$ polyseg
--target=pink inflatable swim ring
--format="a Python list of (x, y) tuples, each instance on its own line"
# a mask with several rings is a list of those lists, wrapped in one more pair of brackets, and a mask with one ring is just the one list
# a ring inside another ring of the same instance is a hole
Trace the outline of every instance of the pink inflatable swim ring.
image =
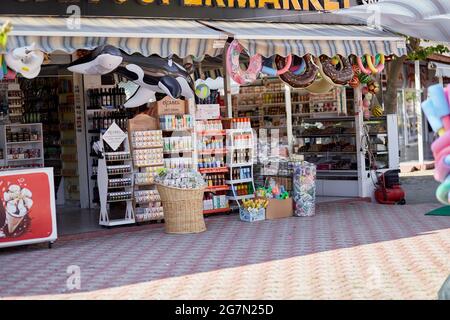
[(237, 40), (233, 40), (230, 44), (227, 51), (227, 71), (230, 75), (232, 79), (236, 82), (241, 85), (247, 85), (253, 83), (257, 79), (262, 68), (262, 57), (258, 54), (250, 57), (249, 65), (247, 70), (242, 70), (240, 66), (240, 54), (246, 51), (242, 46)]

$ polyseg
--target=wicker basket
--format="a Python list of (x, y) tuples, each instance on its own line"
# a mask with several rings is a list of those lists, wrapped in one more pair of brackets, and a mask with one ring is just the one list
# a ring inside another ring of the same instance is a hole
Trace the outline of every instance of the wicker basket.
[(206, 227), (203, 214), (203, 202), (204, 188), (198, 189), (183, 189), (174, 187), (170, 187), (160, 184), (156, 184), (160, 196), (164, 211), (165, 229), (166, 233), (186, 234), (187, 233), (198, 233), (206, 231)]

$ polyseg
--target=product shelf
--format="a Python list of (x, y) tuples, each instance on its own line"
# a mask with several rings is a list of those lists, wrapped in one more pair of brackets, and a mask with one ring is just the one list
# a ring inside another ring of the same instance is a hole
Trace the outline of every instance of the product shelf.
[(226, 134), (226, 130), (200, 130), (202, 131), (197, 131), (197, 134), (203, 136), (225, 136)]
[(231, 168), (240, 167), (252, 166), (253, 163), (252, 162), (248, 162), (246, 163), (237, 163), (227, 164), (227, 167)]
[(7, 145), (25, 144), (41, 143), (44, 141), (40, 140), (29, 140), (31, 141), (26, 141), (10, 142), (6, 142)]
[(231, 208), (227, 207), (229, 208), (221, 208), (208, 210), (204, 210), (203, 213), (204, 215), (216, 213), (223, 213), (230, 212), (231, 210)]
[(211, 186), (206, 188), (206, 191), (210, 192), (219, 191), (226, 191), (230, 190), (230, 186), (226, 185), (221, 185), (223, 186)]
[(255, 195), (253, 194), (248, 194), (250, 195), (234, 196), (228, 196), (229, 199), (238, 201), (239, 200), (243, 200), (255, 198)]
[(212, 173), (228, 173), (228, 167), (218, 167), (216, 168), (199, 168), (198, 171), (203, 174)]
[(253, 178), (248, 178), (244, 179), (228, 180), (224, 181), (228, 184), (235, 184), (248, 183), (253, 181)]
[(198, 154), (204, 155), (213, 154), (225, 154), (227, 151), (228, 150), (224, 148), (222, 149), (206, 149), (200, 150), (199, 149)]

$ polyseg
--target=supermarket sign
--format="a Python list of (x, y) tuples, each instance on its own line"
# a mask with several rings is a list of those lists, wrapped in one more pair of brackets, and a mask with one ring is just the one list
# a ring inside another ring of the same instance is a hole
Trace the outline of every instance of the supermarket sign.
[(162, 17), (202, 19), (231, 19), (250, 18), (254, 19), (268, 17), (274, 20), (292, 15), (293, 10), (298, 13), (316, 11), (332, 11), (362, 4), (369, 0), (2, 0), (2, 6), (0, 6), (0, 14), (47, 15), (56, 15), (61, 16), (70, 15), (74, 7), (78, 8), (82, 16), (110, 16)]

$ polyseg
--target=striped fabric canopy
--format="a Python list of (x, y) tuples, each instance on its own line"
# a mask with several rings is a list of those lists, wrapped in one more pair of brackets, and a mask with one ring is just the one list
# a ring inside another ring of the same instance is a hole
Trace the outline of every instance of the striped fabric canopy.
[(71, 53), (78, 49), (93, 49), (104, 44), (109, 44), (119, 48), (130, 54), (138, 52), (145, 56), (155, 54), (164, 57), (174, 54), (182, 58), (191, 55), (195, 57), (201, 57), (205, 55), (216, 56), (222, 53), (223, 49), (214, 47), (214, 41), (221, 39), (227, 39), (226, 35), (194, 21), (180, 20), (145, 19), (108, 18), (81, 18), (79, 28), (71, 28), (69, 19), (58, 17), (10, 17), (0, 16), (0, 25), (7, 21), (12, 23), (13, 29), (8, 38), (8, 49), (19, 47), (36, 43), (37, 47), (43, 51), (49, 53), (56, 51)]
[(401, 56), (407, 54), (405, 39), (394, 34), (359, 25), (304, 24), (282, 23), (240, 22), (204, 21), (203, 23), (223, 31), (239, 41), (252, 55), (259, 53), (266, 57), (276, 54), (283, 56), (294, 54), (300, 56), (310, 53), (316, 56), (323, 54), (330, 56), (338, 54), (345, 56), (355, 54), (360, 56), (367, 53), (373, 55), (380, 53)]
[(418, 1), (406, 0), (379, 0), (378, 3), (362, 6), (357, 6), (347, 9), (339, 10), (334, 13), (344, 15), (382, 26), (403, 34), (422, 39), (446, 42), (450, 42), (450, 0), (422, 0)]

